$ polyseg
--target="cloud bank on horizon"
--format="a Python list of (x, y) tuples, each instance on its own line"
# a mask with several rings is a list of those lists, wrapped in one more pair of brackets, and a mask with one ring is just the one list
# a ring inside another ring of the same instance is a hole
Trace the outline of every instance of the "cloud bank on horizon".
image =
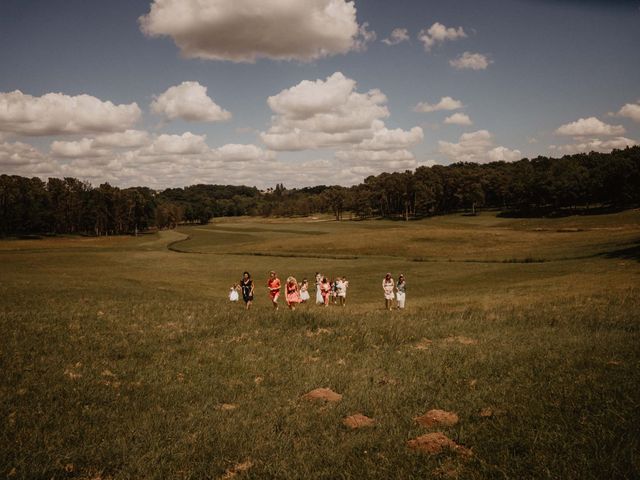
[[(502, 50), (505, 46), (483, 39), (484, 32), (467, 17), (448, 23), (434, 17), (423, 2), (412, 2), (414, 9), (432, 21), (417, 24), (414, 13), (393, 16), (381, 2), (359, 11), (360, 2), (341, 0), (153, 0), (142, 15), (123, 15), (121, 22), (136, 23), (142, 46), (167, 39), (175, 46), (172, 57), (164, 55), (174, 81), (159, 88), (157, 79), (144, 76), (144, 68), (136, 73), (143, 92), (131, 99), (125, 89), (116, 97), (130, 100), (117, 102), (94, 92), (89, 83), (79, 95), (49, 90), (45, 73), (38, 85), (43, 94), (24, 93), (21, 88), (5, 89), (0, 81), (0, 173), (34, 176), (72, 176), (98, 183), (107, 181), (117, 185), (147, 185), (158, 188), (199, 183), (225, 183), (269, 186), (280, 182), (292, 187), (321, 184), (352, 184), (384, 171), (399, 171), (437, 163), (515, 161), (527, 155), (557, 155), (622, 148), (638, 144), (640, 137), (640, 94), (635, 87), (622, 92), (618, 100), (605, 103), (597, 91), (587, 92), (579, 108), (560, 112), (550, 103), (548, 121), (541, 106), (519, 100), (533, 111), (512, 111), (497, 97), (487, 101), (487, 93), (504, 91), (504, 72), (514, 72), (513, 58)], [(517, 88), (532, 72), (515, 73), (507, 88), (510, 98), (527, 99), (529, 84)], [(520, 136), (513, 134), (513, 122), (496, 120), (496, 111), (504, 118), (520, 116), (526, 125)], [(238, 87), (234, 95), (220, 93), (251, 82), (255, 75), (255, 88), (244, 92)], [(261, 98), (261, 102), (244, 101), (245, 96)], [(199, 70), (183, 71), (194, 62)], [(639, 78), (637, 66), (630, 76)]]

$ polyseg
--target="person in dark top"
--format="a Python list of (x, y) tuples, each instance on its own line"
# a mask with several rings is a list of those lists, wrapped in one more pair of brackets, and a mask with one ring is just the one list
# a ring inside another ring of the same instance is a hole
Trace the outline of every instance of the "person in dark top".
[(254, 286), (250, 273), (245, 271), (243, 274), (243, 277), (240, 283), (240, 285), (242, 292), (243, 299), (246, 305), (247, 310), (251, 308), (252, 303), (254, 295)]

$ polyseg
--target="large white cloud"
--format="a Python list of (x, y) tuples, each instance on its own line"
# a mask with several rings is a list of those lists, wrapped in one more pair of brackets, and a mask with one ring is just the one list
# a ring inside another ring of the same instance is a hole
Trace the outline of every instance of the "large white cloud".
[(269, 98), (267, 103), (276, 114), (272, 119), (270, 129), (260, 135), (262, 139), (268, 147), (274, 150), (299, 150), (331, 147), (347, 144), (355, 144), (373, 136), (374, 131), (384, 127), (380, 119), (390, 116), (386, 106), (387, 98), (380, 90), (374, 89), (364, 93), (355, 92), (356, 82), (346, 77), (341, 72), (336, 72), (325, 80), (304, 81)]
[(125, 130), (127, 131), (97, 135), (95, 138), (95, 145), (101, 147), (132, 148), (147, 145), (150, 141), (148, 132), (139, 130)]
[(54, 141), (51, 145), (51, 154), (56, 157), (75, 158), (102, 157), (109, 154), (109, 150), (98, 148), (95, 143), (95, 139), (84, 138), (77, 141)]
[(487, 69), (489, 65), (493, 63), (493, 61), (483, 54), (477, 53), (465, 52), (455, 59), (449, 61), (449, 64), (453, 67), (460, 70), (464, 69), (479, 70), (483, 70)]
[(31, 145), (20, 142), (4, 142), (0, 144), (0, 166), (4, 169), (8, 167), (30, 165), (36, 163), (42, 162), (45, 158), (43, 154)]
[(446, 26), (438, 22), (437, 22), (427, 29), (426, 28), (420, 31), (417, 38), (423, 43), (426, 51), (430, 51), (435, 45), (444, 43), (446, 41), (452, 41), (467, 37), (467, 36), (462, 27), (454, 28)]
[(502, 146), (495, 146), (492, 134), (486, 130), (478, 130), (478, 131), (462, 134), (457, 143), (443, 141), (439, 141), (439, 152), (445, 155), (453, 162), (476, 162), (480, 163), (490, 161), (499, 161), (497, 160), (512, 161), (522, 158), (522, 153), (518, 150), (511, 150)]
[(447, 124), (452, 124), (456, 125), (467, 126), (472, 125), (472, 121), (468, 115), (461, 113), (455, 113), (445, 118), (444, 123)]
[(141, 154), (152, 156), (159, 155), (185, 155), (200, 154), (206, 152), (208, 148), (205, 135), (196, 135), (190, 132), (186, 132), (181, 135), (165, 134), (160, 135), (154, 139), (151, 145), (142, 149)]
[(260, 57), (283, 60), (310, 61), (331, 55), (347, 53), (351, 50), (362, 49), (364, 43), (373, 38), (372, 32), (366, 32), (366, 26), (359, 26), (356, 19), (356, 9), (353, 2), (342, 0), (218, 0), (214, 1), (196, 0), (154, 0), (148, 14), (139, 18), (141, 29), (148, 36), (171, 36), (185, 57), (240, 62), (253, 62)]
[(422, 142), (424, 137), (422, 128), (417, 126), (409, 130), (380, 128), (374, 131), (372, 137), (365, 139), (353, 147), (357, 149), (373, 151), (388, 150), (394, 150), (405, 149)]
[(601, 152), (609, 152), (614, 149), (622, 149), (633, 146), (638, 145), (637, 141), (624, 137), (616, 137), (605, 140), (597, 138), (585, 139), (582, 141), (576, 143), (557, 146), (558, 145), (552, 145), (549, 147), (552, 151), (565, 154), (587, 153), (592, 151)]
[(447, 111), (460, 109), (465, 107), (464, 106), (461, 101), (453, 99), (452, 97), (446, 96), (441, 98), (439, 102), (435, 104), (430, 104), (426, 102), (419, 102), (413, 109), (415, 112), (426, 113), (437, 111)]
[(8, 93), (0, 93), (0, 131), (29, 136), (38, 136), (123, 131), (134, 125), (140, 119), (141, 111), (136, 103), (116, 105), (109, 101), (103, 101), (97, 98), (86, 94), (74, 96), (70, 96), (60, 93), (49, 93), (39, 97), (34, 97), (18, 90)]
[(599, 136), (603, 135), (608, 136), (623, 135), (625, 131), (624, 127), (619, 125), (611, 125), (603, 122), (595, 117), (591, 117), (587, 118), (581, 118), (576, 121), (561, 126), (554, 132), (559, 135), (580, 137), (583, 136)]
[(196, 81), (186, 81), (178, 85), (169, 88), (151, 103), (151, 108), (153, 112), (163, 115), (172, 120), (179, 118), (188, 121), (213, 122), (224, 121), (231, 118), (231, 113), (225, 110), (215, 103), (207, 94), (207, 88)]
[(388, 45), (396, 45), (405, 41), (409, 41), (410, 37), (406, 28), (394, 28), (388, 38), (383, 39), (382, 42)]
[(640, 103), (627, 103), (619, 110), (618, 115), (632, 119), (636, 122), (640, 122)]

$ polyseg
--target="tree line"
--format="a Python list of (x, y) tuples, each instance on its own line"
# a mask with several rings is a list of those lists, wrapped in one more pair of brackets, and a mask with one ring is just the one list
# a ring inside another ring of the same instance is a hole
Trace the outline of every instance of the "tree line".
[(368, 177), (361, 183), (352, 187), (324, 186), (288, 189), (282, 184), (263, 192), (254, 187), (223, 185), (195, 185), (158, 191), (146, 187), (118, 188), (105, 183), (96, 187), (74, 178), (49, 178), (46, 182), (38, 178), (0, 175), (0, 235), (57, 234), (112, 235), (135, 233), (153, 228), (173, 228), (180, 223), (207, 223), (212, 217), (245, 215), (258, 216), (301, 216), (330, 213), (340, 220), (346, 211), (356, 218), (394, 217), (407, 219), (464, 211), (475, 213), (478, 208), (495, 208), (511, 214), (533, 216), (574, 209), (601, 206), (623, 208), (640, 205), (640, 146), (610, 152), (569, 155), (559, 158), (540, 157), (513, 162), (461, 163), (420, 167), (413, 171), (386, 173)]

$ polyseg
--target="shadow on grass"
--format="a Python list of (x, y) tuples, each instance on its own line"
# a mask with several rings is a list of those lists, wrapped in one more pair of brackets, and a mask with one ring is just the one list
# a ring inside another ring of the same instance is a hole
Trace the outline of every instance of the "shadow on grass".
[(640, 244), (637, 244), (630, 247), (614, 250), (600, 254), (604, 257), (607, 258), (619, 259), (634, 260), (640, 262)]

